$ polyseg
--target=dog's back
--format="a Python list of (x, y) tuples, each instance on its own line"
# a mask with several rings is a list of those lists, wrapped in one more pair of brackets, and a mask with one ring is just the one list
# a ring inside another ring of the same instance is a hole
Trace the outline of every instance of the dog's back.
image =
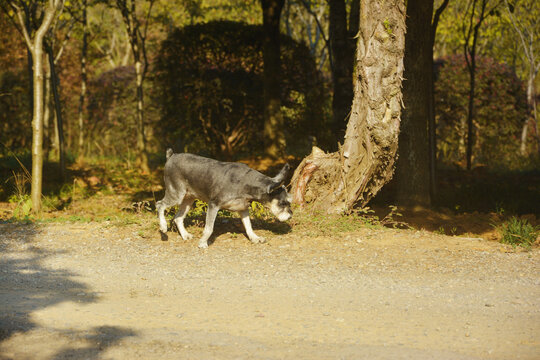
[(249, 196), (256, 197), (260, 196), (260, 192), (265, 189), (269, 182), (269, 178), (257, 171), (250, 168), (246, 165), (241, 163), (223, 162), (188, 153), (174, 154), (167, 153), (168, 159), (165, 166), (165, 183), (167, 187), (172, 187), (176, 189), (184, 187), (189, 195), (204, 201), (214, 201), (220, 203), (240, 196), (244, 197)]

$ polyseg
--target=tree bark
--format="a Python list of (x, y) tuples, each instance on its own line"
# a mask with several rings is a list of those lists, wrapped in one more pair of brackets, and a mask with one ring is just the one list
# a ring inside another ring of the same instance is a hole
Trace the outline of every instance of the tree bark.
[(284, 5), (284, 0), (261, 0), (263, 16), (263, 29), (264, 33), (263, 46), (263, 58), (264, 68), (263, 72), (264, 92), (264, 124), (265, 154), (272, 158), (278, 158), (284, 155), (286, 144), (283, 129), (283, 116), (281, 112), (281, 76), (280, 43), (280, 32), (279, 28), (281, 11)]
[(296, 170), (292, 180), (293, 201), (301, 205), (308, 205), (312, 210), (330, 213), (341, 213), (349, 211), (356, 205), (365, 206), (368, 202), (392, 176), (397, 146), (402, 102), (401, 85), (403, 73), (403, 58), (405, 42), (405, 9), (404, 0), (389, 0), (385, 1), (362, 1), (360, 7), (360, 28), (355, 62), (356, 66), (353, 105), (345, 136), (344, 144), (337, 152), (328, 154), (317, 148), (306, 158), (302, 162)]
[(430, 114), (430, 100), (432, 96), (432, 56), (431, 21), (433, 10), (433, 0), (407, 1), (407, 17), (406, 21), (407, 31), (405, 42), (403, 96), (404, 106), (399, 137), (399, 156), (396, 168), (396, 199), (398, 204), (408, 206), (431, 206), (430, 187), (428, 125)]

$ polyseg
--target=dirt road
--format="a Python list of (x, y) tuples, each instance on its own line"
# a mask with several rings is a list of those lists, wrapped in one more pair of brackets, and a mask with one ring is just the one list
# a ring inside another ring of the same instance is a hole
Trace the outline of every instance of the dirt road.
[(518, 252), (494, 242), (465, 239), (419, 231), (360, 228), (357, 232), (341, 233), (331, 237), (313, 237), (293, 230), (283, 235), (257, 230), (269, 240), (268, 245), (251, 245), (242, 234), (221, 233), (207, 251), (198, 249), (195, 240), (186, 243), (173, 233), (167, 242), (160, 241), (158, 236), (143, 239), (137, 225), (115, 227), (102, 223), (43, 225), (0, 224), (0, 359), (540, 359), (540, 251)]

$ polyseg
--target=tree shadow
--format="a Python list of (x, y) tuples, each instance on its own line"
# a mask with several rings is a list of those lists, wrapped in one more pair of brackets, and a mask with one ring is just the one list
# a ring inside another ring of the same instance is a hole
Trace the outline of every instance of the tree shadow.
[[(95, 290), (80, 282), (73, 279), (79, 275), (67, 269), (52, 268), (44, 263), (52, 256), (72, 256), (68, 251), (51, 251), (35, 245), (35, 238), (43, 235), (38, 225), (32, 224), (0, 224), (0, 305), (0, 347), (12, 338), (43, 327), (32, 318), (33, 313), (64, 302), (91, 303), (99, 300)], [(88, 339), (90, 346), (79, 349), (71, 348), (62, 350), (56, 358), (66, 358), (71, 353), (76, 358), (98, 358), (101, 350), (119, 341), (122, 337), (136, 335), (132, 330), (105, 326), (92, 329)], [(78, 333), (89, 334), (86, 330)], [(53, 332), (60, 331), (52, 328)]]
[(59, 351), (52, 359), (56, 360), (67, 359), (84, 359), (89, 360), (101, 358), (101, 353), (105, 351), (106, 349), (119, 343), (125, 337), (135, 336), (136, 332), (125, 328), (113, 326), (102, 326), (98, 327), (95, 327), (84, 335), (80, 336), (78, 332), (70, 332), (66, 335), (77, 338), (86, 342), (89, 345), (85, 347), (74, 347), (72, 346), (66, 347)]

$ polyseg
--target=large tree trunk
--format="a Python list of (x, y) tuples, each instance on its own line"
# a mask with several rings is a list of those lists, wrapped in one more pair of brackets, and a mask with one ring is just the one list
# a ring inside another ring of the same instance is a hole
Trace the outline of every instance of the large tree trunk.
[(263, 25), (264, 37), (263, 41), (264, 85), (264, 124), (265, 154), (273, 158), (279, 158), (285, 153), (285, 139), (283, 129), (283, 116), (281, 112), (281, 72), (280, 49), (280, 33), (279, 28), (281, 12), (284, 4), (284, 0), (261, 0), (263, 15)]
[(430, 104), (432, 85), (432, 60), (431, 21), (433, 9), (433, 0), (419, 0), (407, 2), (407, 17), (406, 21), (407, 31), (405, 42), (403, 95), (404, 107), (399, 138), (399, 156), (396, 167), (396, 199), (399, 205), (413, 206), (411, 205), (429, 206), (431, 202), (430, 195), (430, 188), (428, 128), (428, 121), (430, 117)]
[(333, 94), (332, 105), (333, 114), (332, 125), (333, 134), (336, 140), (342, 140), (351, 108), (353, 96), (353, 64), (354, 50), (350, 45), (349, 34), (347, 24), (347, 14), (345, 0), (330, 0), (329, 31), (332, 59)]
[(295, 172), (292, 183), (294, 201), (302, 205), (308, 204), (313, 210), (331, 213), (340, 213), (348, 211), (357, 204), (363, 206), (391, 179), (396, 155), (402, 102), (401, 86), (403, 71), (403, 58), (405, 42), (405, 6), (403, 0), (389, 0), (387, 1), (362, 1), (360, 8), (360, 27), (356, 58), (356, 67), (353, 105), (345, 136), (344, 145), (335, 153), (327, 154), (316, 148), (304, 159)]

